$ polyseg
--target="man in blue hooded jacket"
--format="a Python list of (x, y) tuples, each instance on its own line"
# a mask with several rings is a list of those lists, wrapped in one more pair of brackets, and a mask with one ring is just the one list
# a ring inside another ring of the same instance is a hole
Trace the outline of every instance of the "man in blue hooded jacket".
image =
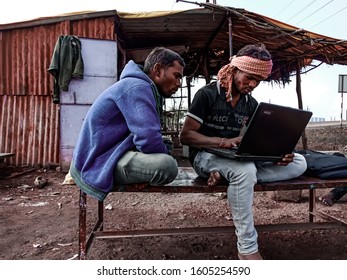
[(104, 200), (115, 184), (148, 183), (155, 185), (167, 184), (174, 180), (178, 172), (177, 162), (169, 153), (168, 147), (164, 143), (161, 131), (160, 114), (162, 98), (168, 98), (180, 88), (185, 63), (181, 56), (171, 50), (161, 47), (152, 50), (146, 59), (143, 68), (132, 61), (128, 62), (121, 74), (120, 80), (103, 92), (95, 101), (89, 110), (84, 120), (76, 146), (74, 151), (70, 169), (71, 175), (76, 183), (83, 191), (99, 200)]

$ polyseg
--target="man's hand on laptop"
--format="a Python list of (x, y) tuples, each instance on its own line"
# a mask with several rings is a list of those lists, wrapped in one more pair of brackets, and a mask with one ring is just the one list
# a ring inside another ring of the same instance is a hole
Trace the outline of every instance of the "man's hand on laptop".
[(282, 160), (277, 162), (278, 165), (286, 166), (287, 165), (293, 161), (294, 155), (293, 153), (289, 154), (286, 154), (282, 159)]
[(221, 148), (227, 148), (231, 149), (237, 147), (240, 143), (242, 138), (240, 135), (239, 137), (233, 138), (222, 138), (222, 140), (219, 146)]

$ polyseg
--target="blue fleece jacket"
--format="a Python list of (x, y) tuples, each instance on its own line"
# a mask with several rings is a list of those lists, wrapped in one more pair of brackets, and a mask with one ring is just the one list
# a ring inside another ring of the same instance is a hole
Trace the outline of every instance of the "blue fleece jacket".
[(106, 197), (107, 193), (111, 191), (113, 186), (113, 171), (118, 161), (126, 152), (135, 148), (140, 151), (147, 154), (156, 153), (169, 153), (162, 139), (160, 120), (156, 108), (156, 103), (153, 89), (156, 89), (154, 84), (150, 78), (141, 70), (139, 66), (131, 60), (125, 67), (120, 77), (120, 80), (106, 90), (98, 97), (89, 110), (84, 120), (74, 152), (70, 171), (77, 184), (86, 186), (105, 195), (93, 195), (100, 200)]

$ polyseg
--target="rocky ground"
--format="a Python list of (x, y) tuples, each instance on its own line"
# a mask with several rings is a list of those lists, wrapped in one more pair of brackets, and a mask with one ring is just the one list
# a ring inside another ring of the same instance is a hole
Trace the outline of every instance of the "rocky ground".
[[(49, 168), (34, 169), (13, 167), (11, 175), (0, 179), (0, 259), (37, 260), (64, 260), (77, 258), (78, 222), (78, 188), (74, 185), (62, 185), (66, 174)], [(138, 228), (200, 226), (209, 225), (228, 225), (232, 223), (225, 194), (154, 194), (132, 193), (111, 193), (105, 201), (106, 230), (110, 226), (125, 230)], [(234, 234), (211, 234), (209, 235), (183, 235), (179, 236), (126, 238), (116, 240), (96, 241), (90, 255), (92, 259), (237, 259), (236, 242)], [(265, 259), (301, 259), (305, 260), (326, 259), (347, 259), (347, 232), (340, 229), (330, 229), (328, 230), (309, 230), (259, 232), (259, 241), (260, 249)], [(295, 222), (307, 221), (308, 194), (304, 191), (297, 202), (274, 200), (269, 193), (259, 192), (255, 194), (254, 207), (256, 224)], [(308, 147), (315, 150), (337, 150), (342, 152), (347, 143), (345, 128), (327, 126), (323, 128), (317, 127), (307, 129)], [(318, 204), (318, 208), (347, 223), (347, 197), (343, 197), (340, 202), (328, 207)], [(42, 188), (35, 187), (34, 182), (38, 176), (48, 180), (47, 184)], [(188, 160), (182, 156), (181, 149), (176, 149), (177, 157), (181, 165), (188, 165)], [(95, 218), (95, 214), (91, 209), (97, 205), (90, 198), (88, 213)], [(318, 190), (319, 196), (328, 190)], [(90, 227), (92, 220), (87, 220)]]

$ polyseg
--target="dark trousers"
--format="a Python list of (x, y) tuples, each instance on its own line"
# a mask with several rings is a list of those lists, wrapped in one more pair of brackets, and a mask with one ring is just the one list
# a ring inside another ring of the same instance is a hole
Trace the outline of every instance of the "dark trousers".
[(332, 190), (331, 189), (331, 193), (334, 195), (334, 199), (337, 201), (344, 196), (347, 192), (347, 186), (343, 186), (345, 187), (337, 187)]

